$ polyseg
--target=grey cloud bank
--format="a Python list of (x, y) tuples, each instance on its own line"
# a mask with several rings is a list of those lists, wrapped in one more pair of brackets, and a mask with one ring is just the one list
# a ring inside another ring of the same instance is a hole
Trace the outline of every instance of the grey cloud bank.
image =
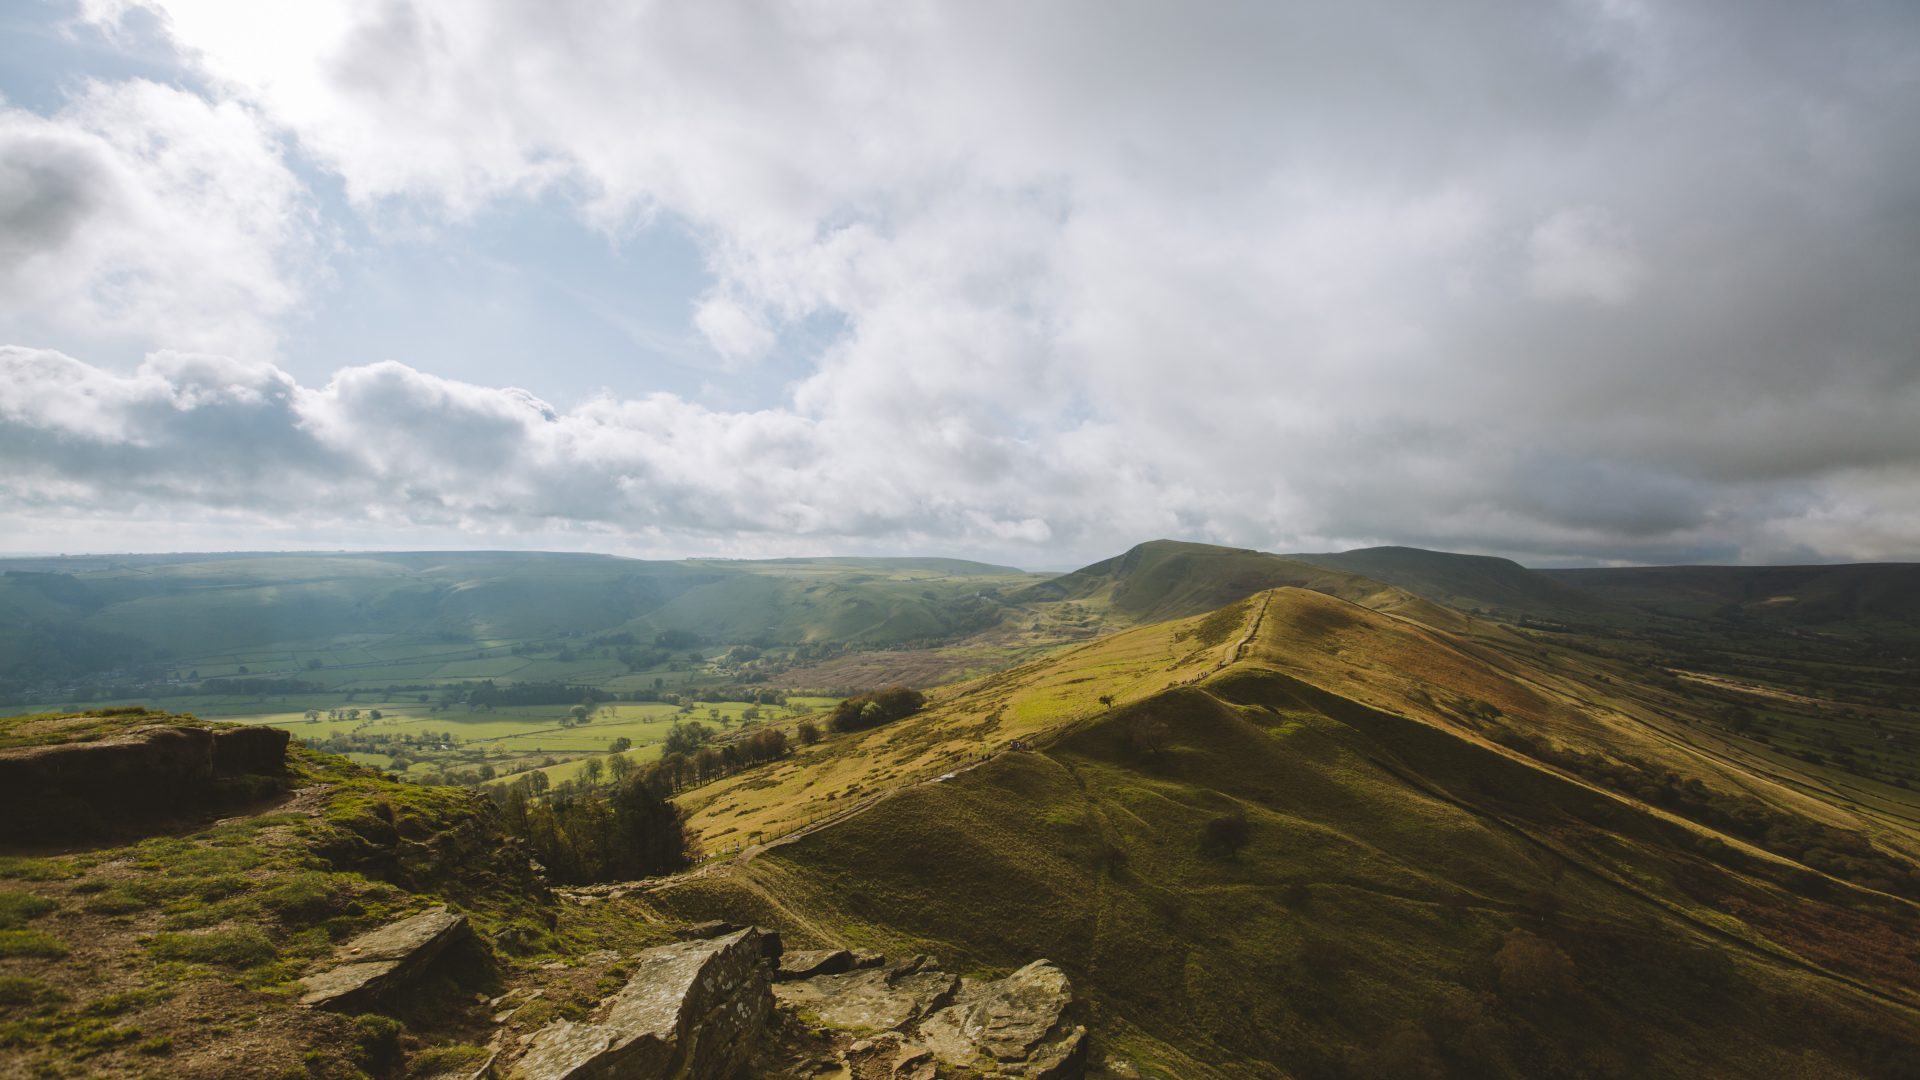
[[(346, 4), (285, 19), (258, 6), (157, 2), (88, 7), (109, 28), (133, 6), (159, 12), (190, 85), (87, 84), (61, 113), (0, 112), (0, 274), (18, 284), (0, 304), (0, 505), (14, 549), (139, 547), (86, 539), (139, 528), (168, 546), (565, 546), (664, 554), (938, 550), (1030, 564), (1090, 559), (1160, 534), (1289, 550), (1388, 541), (1509, 553), (1535, 562), (1920, 558), (1920, 14), (1900, 4), (1655, 6), (1628, 2), (1326, 5), (884, 5)], [(753, 379), (784, 329), (830, 316), (836, 329), (771, 410), (727, 411), (668, 394), (598, 397), (559, 409), (534, 396), (559, 356), (527, 357), (529, 394), (346, 356), (326, 385), (303, 386), (276, 364), (327, 261), (332, 228), (298, 178), (305, 169), (338, 178), (349, 214), (422, 223), (422, 243), (520, 199), (563, 198), (617, 243), (634, 221), (670, 216), (698, 235), (714, 279), (687, 319), (740, 379)], [(151, 354), (137, 369), (40, 347), (33, 333), (107, 328)]]

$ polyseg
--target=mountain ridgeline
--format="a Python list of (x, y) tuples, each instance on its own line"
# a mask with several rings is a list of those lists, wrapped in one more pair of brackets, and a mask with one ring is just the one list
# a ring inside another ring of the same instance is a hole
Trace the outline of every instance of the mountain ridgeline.
[[(83, 848), (20, 840), (0, 860), (0, 1072), (221, 1077), (240, 1054), (282, 1076), (838, 1075), (1231, 1078), (1911, 1077), (1920, 1046), (1920, 675), (1913, 566), (1530, 570), (1506, 560), (1399, 548), (1289, 556), (1161, 540), (1059, 577), (936, 559), (649, 563), (584, 556), (439, 555), (194, 557), (9, 564), (0, 599), (84, 657), (89, 640), (166, 651), (222, 682), (210, 706), (294, 733), (282, 771), (118, 827), (77, 764), (46, 783), (99, 830)], [(217, 741), (205, 721), (133, 710), (0, 719), (0, 752), (14, 761), (130, 761), (128, 748)], [(693, 866), (638, 881), (605, 881), (621, 790), (676, 770), (688, 774), (646, 805), (690, 845)], [(463, 754), (500, 769), (567, 738), (586, 758), (458, 784), (399, 755)], [(852, 669), (876, 674), (861, 690), (799, 702), (761, 685), (823, 685)], [(514, 686), (557, 688), (554, 705), (494, 706)], [(968, 676), (895, 688), (887, 666)], [(47, 638), (21, 633), (6, 654), (27, 664)], [(352, 761), (302, 744), (309, 731), (353, 752)], [(373, 679), (416, 679), (403, 693), (373, 696)], [(484, 670), (493, 696), (454, 693)]]

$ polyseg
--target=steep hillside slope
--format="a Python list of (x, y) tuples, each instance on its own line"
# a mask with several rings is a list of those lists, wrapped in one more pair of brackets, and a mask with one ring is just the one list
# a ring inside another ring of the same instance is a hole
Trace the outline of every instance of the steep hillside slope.
[[(1890, 788), (1876, 806), (1840, 799), (1817, 779), (1689, 726), (1685, 694), (1621, 683), (1624, 672), (1514, 636), (1464, 637), (1303, 589), (1276, 589), (1210, 616), (1150, 627), (958, 690), (918, 721), (810, 750), (822, 771), (863, 767), (862, 809), (786, 843), (659, 887), (663, 906), (729, 910), (822, 942), (932, 951), (960, 967), (1003, 968), (1030, 954), (1049, 955), (1093, 998), (1100, 1052), (1145, 1076), (1901, 1076), (1920, 1049), (1920, 915), (1913, 800)], [(1004, 719), (1045, 688), (1086, 688), (1022, 730), (1036, 750), (1006, 752)], [(774, 790), (752, 782), (720, 786), (696, 821), (718, 839), (730, 814)], [(796, 773), (779, 798), (799, 818), (834, 804)], [(1124, 676), (1111, 708), (1093, 699), (1108, 672)], [(1179, 650), (1204, 635), (1213, 643), (1181, 664)], [(748, 817), (775, 821), (782, 812), (760, 803)], [(944, 764), (998, 752), (964, 772)], [(915, 766), (954, 772), (933, 784)]]

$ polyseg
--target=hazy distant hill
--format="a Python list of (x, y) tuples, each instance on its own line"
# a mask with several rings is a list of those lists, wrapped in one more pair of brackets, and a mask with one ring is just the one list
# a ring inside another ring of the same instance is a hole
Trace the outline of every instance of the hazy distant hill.
[(1622, 613), (1615, 603), (1569, 583), (1503, 558), (1460, 554), (1407, 547), (1385, 546), (1336, 553), (1292, 554), (1288, 558), (1318, 566), (1349, 571), (1399, 587), (1427, 599), (1462, 610), (1480, 610), (1499, 617), (1577, 619)]
[(1613, 603), (1664, 615), (1695, 619), (1735, 619), (1775, 625), (1820, 628), (1843, 633), (1890, 633), (1906, 636), (1920, 634), (1920, 563), (1748, 567), (1720, 566), (1572, 569), (1536, 572), (1552, 581), (1566, 584)]
[(644, 639), (675, 629), (719, 641), (890, 643), (938, 639), (978, 629), (997, 618), (995, 591), (1023, 587), (1041, 577), (1008, 568), (948, 559), (861, 559), (658, 562), (585, 554), (472, 552), (281, 554), (22, 560), (0, 562), (0, 678), (41, 680), (209, 652), (278, 643), (320, 642), (361, 635), (407, 635), (425, 640), (494, 641), (630, 632)]

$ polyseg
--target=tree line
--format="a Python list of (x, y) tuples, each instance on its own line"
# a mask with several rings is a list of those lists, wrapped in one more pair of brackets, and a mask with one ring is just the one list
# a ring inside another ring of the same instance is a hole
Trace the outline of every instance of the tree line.
[(897, 685), (867, 694), (843, 699), (835, 708), (829, 719), (829, 728), (835, 732), (841, 733), (865, 730), (900, 719), (919, 711), (925, 704), (925, 694), (907, 687)]

